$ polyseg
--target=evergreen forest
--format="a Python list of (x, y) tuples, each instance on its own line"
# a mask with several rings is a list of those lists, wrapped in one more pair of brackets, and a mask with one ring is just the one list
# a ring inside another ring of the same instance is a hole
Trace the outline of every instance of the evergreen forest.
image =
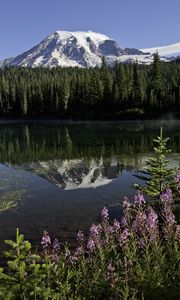
[(86, 69), (82, 68), (64, 68), (60, 67), (52, 68), (39, 68), (17, 67), (13, 66), (0, 69), (0, 117), (10, 117), (17, 118), (25, 117), (29, 118), (44, 117), (55, 117), (63, 119), (80, 119), (84, 120), (93, 119), (109, 119), (113, 120), (122, 119), (139, 119), (165, 117), (169, 116), (178, 118), (180, 115), (180, 63), (179, 59), (168, 63), (161, 62), (157, 52), (151, 65), (139, 65), (137, 61), (133, 64), (127, 64), (117, 63), (112, 67), (107, 66), (104, 58), (102, 61), (102, 66), (100, 67)]

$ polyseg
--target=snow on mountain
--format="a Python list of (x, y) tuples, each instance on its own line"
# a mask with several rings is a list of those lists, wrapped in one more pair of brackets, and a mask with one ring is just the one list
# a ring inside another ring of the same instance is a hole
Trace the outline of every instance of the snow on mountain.
[(55, 33), (51, 34), (37, 45), (31, 49), (13, 58), (7, 59), (0, 63), (0, 66), (13, 65), (21, 66), (38, 67), (38, 66), (49, 67), (61, 66), (66, 67), (70, 66), (75, 67), (75, 66), (84, 67), (91, 67), (100, 66), (102, 61), (102, 57), (104, 56), (109, 64), (114, 64), (118, 60), (122, 60), (124, 61), (129, 60), (129, 56), (139, 55), (143, 55), (143, 52), (137, 49), (125, 48), (126, 49), (121, 48), (119, 44), (115, 41), (111, 39), (106, 35), (89, 31), (87, 32), (83, 32), (79, 31), (75, 32), (61, 31), (56, 31)]
[[(108, 165), (106, 160), (102, 157), (98, 159), (96, 158), (86, 159), (88, 158), (72, 159), (66, 159), (64, 160), (58, 159), (43, 161), (36, 161), (22, 164), (18, 165), (6, 164), (6, 166), (14, 168), (31, 172), (41, 177), (60, 188), (67, 190), (73, 189), (88, 188), (95, 188), (109, 184), (120, 176), (121, 176), (123, 171), (133, 170), (137, 165), (137, 160), (132, 158), (131, 162), (128, 157), (121, 158), (120, 160), (116, 157), (112, 157), (110, 162), (108, 159)], [(143, 167), (145, 164), (146, 156), (139, 158), (138, 163), (139, 167)]]
[(167, 56), (171, 57), (175, 56), (173, 57), (180, 55), (180, 43), (174, 43), (176, 44), (166, 45), (168, 46), (155, 47), (151, 48), (141, 49), (141, 51), (146, 52), (148, 52), (152, 54), (158, 52), (160, 56)]
[(64, 160), (65, 161), (58, 160), (34, 162), (27, 164), (22, 165), (16, 168), (24, 169), (28, 171), (32, 172), (54, 184), (61, 188), (65, 189), (88, 188), (92, 187), (93, 188), (107, 184), (117, 177), (118, 173), (117, 166), (113, 166), (113, 162), (109, 169), (109, 173), (111, 170), (111, 176), (109, 177), (105, 173), (105, 169), (102, 157), (98, 162), (94, 159), (90, 160), (88, 164), (84, 159)]
[[(121, 48), (119, 44), (104, 34), (97, 33), (90, 31), (86, 32), (80, 31), (75, 32), (63, 31), (56, 31), (56, 32), (48, 36), (37, 45), (31, 49), (13, 58), (10, 58), (0, 62), (0, 67), (11, 65), (19, 66), (38, 67), (54, 67), (58, 66), (67, 67), (91, 67), (100, 66), (104, 56), (108, 64), (113, 65), (116, 61), (126, 63), (131, 63), (137, 60), (142, 64), (150, 64), (153, 60), (153, 51), (156, 48), (140, 50), (133, 48)], [(162, 58), (163, 60), (168, 61), (168, 58)]]

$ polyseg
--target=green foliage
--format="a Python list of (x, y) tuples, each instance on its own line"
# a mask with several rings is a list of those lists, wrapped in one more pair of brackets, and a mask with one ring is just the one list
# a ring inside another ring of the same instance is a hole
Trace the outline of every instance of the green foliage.
[(0, 292), (1, 299), (17, 299), (17, 295), (19, 295), (19, 299), (28, 299), (26, 294), (27, 288), (32, 283), (27, 281), (27, 274), (33, 270), (33, 276), (35, 276), (38, 268), (37, 262), (39, 258), (36, 254), (30, 255), (31, 245), (28, 241), (24, 240), (24, 235), (20, 234), (18, 228), (16, 231), (16, 241), (14, 242), (10, 240), (6, 240), (5, 243), (9, 245), (12, 248), (4, 253), (8, 259), (9, 274), (5, 274), (1, 268), (0, 279), (2, 283), (6, 283), (7, 288), (6, 292), (3, 288)]
[(153, 149), (154, 149), (154, 156), (148, 158), (146, 162), (146, 168), (145, 166), (147, 176), (144, 176), (142, 179), (146, 181), (146, 186), (141, 186), (138, 184), (133, 184), (133, 185), (136, 189), (140, 190), (144, 193), (149, 196), (155, 197), (159, 197), (161, 193), (167, 189), (168, 187), (172, 187), (172, 185), (173, 179), (175, 175), (176, 169), (172, 169), (168, 167), (168, 162), (169, 162), (166, 157), (171, 151), (172, 150), (167, 149), (166, 145), (169, 138), (163, 138), (163, 131), (161, 126), (160, 132), (160, 136), (153, 140), (156, 145)]

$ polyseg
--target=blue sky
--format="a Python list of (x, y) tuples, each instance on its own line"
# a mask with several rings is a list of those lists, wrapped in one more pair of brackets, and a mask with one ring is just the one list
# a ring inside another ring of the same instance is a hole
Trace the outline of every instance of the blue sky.
[(67, 30), (71, 31), (82, 30), (90, 30), (103, 33), (118, 41), (122, 47), (130, 47), (143, 48), (164, 45), (177, 42), (180, 42), (180, 0), (109, 0), (15, 0), (2, 0), (0, 3), (0, 59), (2, 59), (19, 54), (29, 49), (39, 42), (49, 34), (57, 30)]

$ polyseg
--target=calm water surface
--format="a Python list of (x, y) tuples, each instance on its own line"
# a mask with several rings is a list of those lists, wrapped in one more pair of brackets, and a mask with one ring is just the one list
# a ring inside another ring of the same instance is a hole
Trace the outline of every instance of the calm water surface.
[(152, 139), (158, 135), (160, 127), (163, 123), (164, 135), (170, 137), (169, 145), (173, 151), (170, 157), (170, 164), (180, 166), (180, 122), (109, 122), (65, 123), (50, 120), (37, 122), (17, 123), (0, 123), (0, 224), (1, 228), (0, 237), (1, 246), (4, 239), (14, 238), (17, 226), (33, 244), (39, 244), (44, 229), (48, 230), (52, 237), (58, 237), (62, 242), (66, 241), (75, 242), (76, 232), (80, 229), (87, 231), (90, 224), (99, 220), (100, 212), (104, 206), (109, 207), (111, 217), (119, 217), (121, 210), (119, 205), (124, 195), (131, 197), (136, 192), (131, 188), (132, 182), (139, 182), (137, 177), (138, 171), (143, 169), (147, 156), (151, 154), (153, 146)]

